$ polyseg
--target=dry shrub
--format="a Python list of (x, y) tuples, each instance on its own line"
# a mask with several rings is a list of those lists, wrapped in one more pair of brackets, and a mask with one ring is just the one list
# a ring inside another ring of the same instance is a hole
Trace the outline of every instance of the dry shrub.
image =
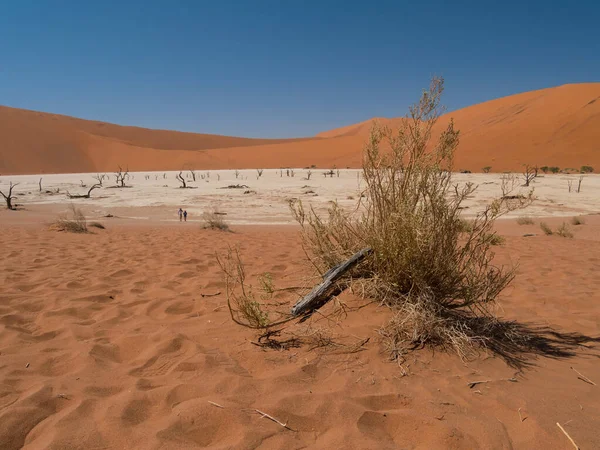
[(574, 236), (568, 225), (564, 222), (563, 222), (561, 226), (557, 228), (556, 234), (562, 237), (569, 238), (573, 238)]
[(505, 238), (495, 233), (492, 233), (489, 237), (489, 241), (491, 245), (495, 246), (499, 245), (503, 245), (505, 242)]
[(203, 226), (204, 229), (212, 229), (224, 231), (231, 231), (229, 225), (225, 221), (222, 214), (216, 209), (209, 212), (205, 212), (202, 214)]
[(81, 210), (77, 208), (73, 205), (70, 204), (69, 213), (65, 214), (61, 216), (52, 224), (51, 228), (57, 231), (63, 231), (75, 233), (87, 233), (88, 231), (86, 219), (84, 215)]
[(553, 232), (549, 225), (544, 222), (540, 222), (540, 227), (546, 236), (547, 235), (552, 235), (553, 233)]
[[(433, 128), (441, 113), (440, 100), (443, 90), (443, 80), (435, 78), (417, 105), (413, 106), (397, 132), (375, 125), (364, 150), (363, 171), (366, 199), (354, 212), (347, 213), (333, 203), (326, 218), (319, 217), (312, 209), (307, 211), (299, 200), (292, 204), (292, 210), (301, 227), (305, 247), (314, 266), (323, 274), (366, 246), (373, 249), (373, 255), (348, 273), (345, 282), (347, 287), (359, 281), (365, 289), (363, 296), (379, 299), (393, 310), (395, 316), (381, 332), (393, 357), (400, 357), (410, 348), (427, 344), (451, 348), (463, 357), (480, 345), (485, 346), (491, 337), (484, 335), (485, 327), (470, 328), (473, 319), (483, 318), (495, 320), (490, 308), (496, 298), (515, 276), (515, 268), (496, 267), (493, 263), (492, 246), (499, 242), (493, 230), (494, 221), (503, 214), (528, 205), (533, 199), (532, 193), (512, 195), (517, 184), (508, 179), (502, 186), (502, 197), (495, 200), (466, 225), (460, 216), (461, 205), (478, 187), (470, 183), (460, 186), (452, 181), (453, 156), (459, 140), (459, 134), (451, 120), (436, 142), (431, 142)], [(514, 339), (507, 334), (504, 339)]]
[(92, 227), (100, 229), (105, 229), (105, 227), (102, 223), (98, 222), (91, 222), (89, 225), (89, 227)]
[(571, 223), (576, 226), (580, 225), (585, 224), (585, 219), (582, 217), (578, 216), (571, 218)]
[[(250, 328), (259, 329), (264, 329), (287, 322), (290, 319), (272, 320), (264, 305), (257, 299), (252, 286), (247, 283), (245, 267), (240, 257), (238, 250), (230, 247), (224, 257), (217, 254), (217, 261), (221, 269), (225, 276), (227, 301), (229, 310), (233, 321), (240, 325)], [(266, 279), (264, 275), (260, 279), (263, 291), (262, 299), (270, 298), (274, 290), (272, 282)]]
[(529, 217), (525, 216), (520, 216), (522, 217), (518, 217), (516, 221), (518, 225), (533, 225), (534, 223), (533, 219)]

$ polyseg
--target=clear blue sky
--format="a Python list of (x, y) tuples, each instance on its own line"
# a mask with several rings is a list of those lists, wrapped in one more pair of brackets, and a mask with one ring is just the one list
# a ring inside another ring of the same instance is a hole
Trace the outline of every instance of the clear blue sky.
[(568, 83), (600, 81), (600, 1), (423, 1), (252, 0), (90, 1), (1, 0), (0, 5), (0, 104), (130, 125), (254, 137), (281, 137), (304, 136), (378, 116), (402, 116), (434, 73), (446, 78), (445, 103), (450, 110), (515, 93)]

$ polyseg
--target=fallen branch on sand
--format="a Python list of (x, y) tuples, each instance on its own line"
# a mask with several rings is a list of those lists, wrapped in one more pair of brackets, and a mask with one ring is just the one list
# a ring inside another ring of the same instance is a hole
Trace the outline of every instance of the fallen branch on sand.
[(334, 267), (324, 274), (324, 281), (320, 284), (314, 287), (312, 291), (300, 300), (292, 307), (291, 312), (292, 316), (296, 317), (303, 314), (306, 314), (320, 307), (329, 300), (332, 296), (330, 291), (336, 281), (349, 270), (359, 263), (366, 257), (372, 253), (372, 248), (365, 248), (355, 254), (349, 259), (342, 263)]
[(506, 381), (515, 382), (519, 381), (515, 378), (513, 377), (510, 378), (497, 380), (485, 380), (470, 382), (466, 384), (472, 389), (475, 386), (479, 384), (487, 383), (495, 381)]
[(217, 296), (221, 294), (221, 291), (219, 291), (213, 294), (204, 294), (202, 293), (200, 294), (202, 298), (206, 297), (212, 297)]
[(578, 450), (581, 448), (574, 442), (574, 441), (571, 437), (557, 421), (557, 425), (564, 434), (570, 441), (574, 447)]
[(268, 414), (261, 411), (257, 409), (255, 409), (256, 412), (262, 415), (262, 418), (267, 418), (285, 428), (291, 431), (296, 431), (287, 426), (287, 424), (281, 422)]
[(578, 378), (587, 383), (595, 386), (597, 384), (588, 378), (572, 367), (569, 367), (579, 375)]

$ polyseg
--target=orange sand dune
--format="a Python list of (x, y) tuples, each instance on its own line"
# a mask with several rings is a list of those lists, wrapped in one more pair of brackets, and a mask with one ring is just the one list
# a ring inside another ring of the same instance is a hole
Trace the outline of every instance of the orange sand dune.
[[(34, 211), (0, 213), (8, 223), (0, 234), (0, 444), (1, 449), (92, 449), (103, 448), (170, 449), (212, 448), (219, 449), (398, 449), (565, 449), (573, 447), (555, 424), (560, 423), (582, 449), (600, 448), (600, 387), (583, 381), (571, 367), (600, 384), (599, 359), (583, 347), (570, 358), (537, 358), (532, 367), (518, 374), (500, 359), (486, 356), (463, 362), (456, 355), (420, 350), (411, 354), (401, 367), (388, 360), (376, 330), (391, 317), (388, 309), (372, 304), (358, 311), (359, 300), (346, 293), (341, 298), (349, 313), (336, 322), (316, 316), (302, 326), (332, 330), (335, 339), (369, 340), (359, 353), (336, 347), (310, 349), (309, 344), (283, 351), (264, 349), (254, 345), (256, 334), (233, 323), (226, 308), (225, 287), (214, 252), (224, 253), (228, 245), (239, 246), (252, 283), (260, 273), (271, 272), (276, 287), (298, 286), (309, 274), (296, 227), (237, 228), (235, 233), (206, 232), (190, 222), (173, 226), (137, 226), (106, 220), (107, 229), (86, 235), (55, 233), (40, 226)], [(502, 296), (500, 312), (503, 317), (555, 327), (558, 331), (600, 335), (600, 297), (597, 291), (600, 217), (591, 215), (573, 239), (541, 235), (538, 225), (517, 226), (504, 221), (498, 230), (507, 237), (506, 245), (498, 248), (498, 262), (520, 259), (519, 276)], [(296, 299), (291, 292), (278, 292), (274, 300), (288, 307)], [(39, 224), (14, 226), (9, 223), (20, 215)], [(289, 430), (260, 415), (258, 409), (285, 423)], [(487, 381), (470, 389), (472, 381)]]
[[(128, 127), (0, 106), (0, 133), (2, 140), (0, 151), (0, 174), (113, 171), (117, 165), (129, 166), (130, 170), (175, 170), (192, 167), (199, 169), (303, 167), (314, 165), (321, 167), (360, 167), (362, 147), (374, 119), (319, 134), (315, 137), (302, 139), (254, 139)], [(461, 132), (461, 144), (456, 156), (456, 169), (476, 171), (491, 165), (492, 171), (519, 170), (524, 163), (553, 166), (578, 168), (582, 165), (600, 166), (600, 82), (568, 85), (514, 95), (472, 106), (446, 114), (440, 121), (438, 131), (452, 116)], [(390, 127), (398, 126), (400, 119), (376, 119)]]

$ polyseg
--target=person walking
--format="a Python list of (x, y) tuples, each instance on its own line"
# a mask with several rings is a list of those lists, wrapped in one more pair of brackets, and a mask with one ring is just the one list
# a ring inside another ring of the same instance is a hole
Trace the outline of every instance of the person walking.
[(184, 210), (183, 213), (183, 217), (185, 222), (187, 222), (187, 214), (188, 216), (187, 210)]
[(183, 215), (183, 210), (180, 208), (178, 212), (180, 222), (182, 221)]

